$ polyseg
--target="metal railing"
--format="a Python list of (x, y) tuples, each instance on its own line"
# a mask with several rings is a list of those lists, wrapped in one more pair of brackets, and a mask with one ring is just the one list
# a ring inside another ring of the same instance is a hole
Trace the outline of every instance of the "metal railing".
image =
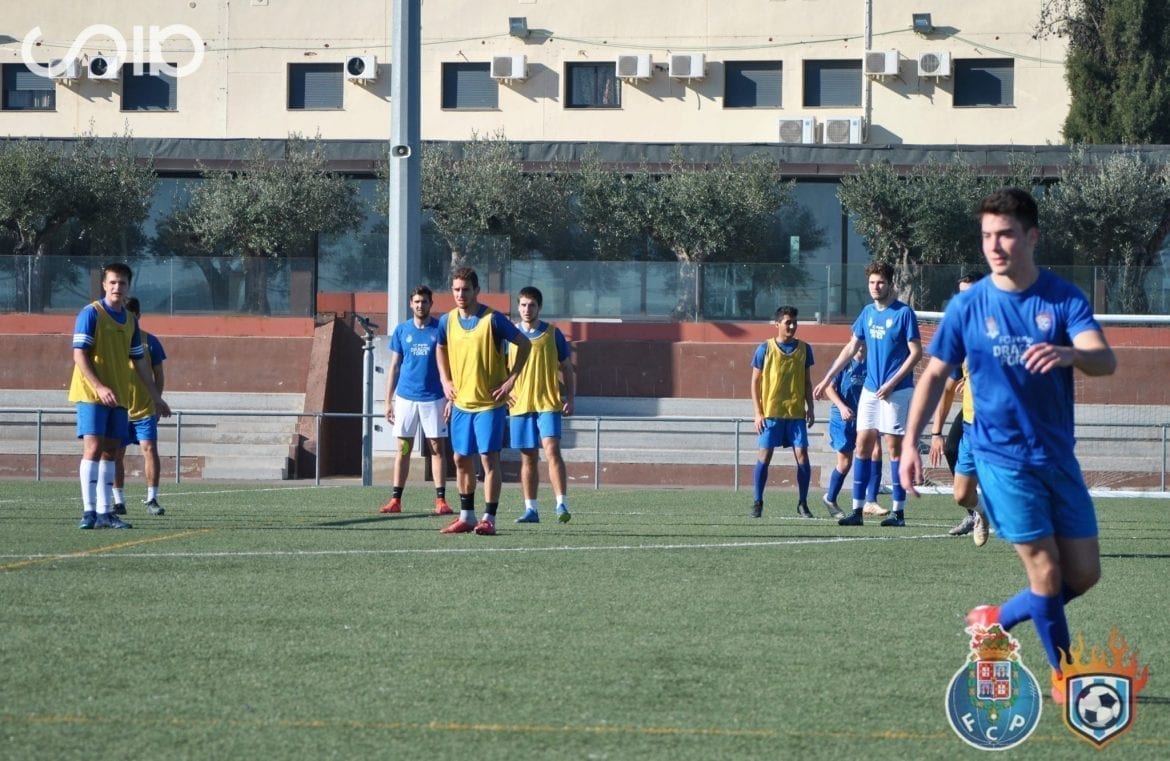
[[(663, 426), (690, 425), (713, 426), (724, 429), (698, 431), (674, 428), (673, 432), (682, 434), (732, 436), (734, 444), (729, 453), (730, 485), (737, 492), (740, 488), (740, 473), (743, 436), (754, 436), (752, 419), (719, 417), (579, 416), (568, 418), (564, 433), (592, 435), (594, 490), (600, 490), (604, 449), (603, 432), (615, 436), (631, 434), (629, 430), (611, 429), (607, 432), (604, 425), (637, 423), (652, 426), (654, 432), (663, 433)], [(175, 483), (181, 483), (184, 421), (190, 418), (265, 417), (310, 418), (314, 420), (314, 441), (317, 447), (314, 457), (314, 484), (321, 484), (321, 463), (326, 454), (321, 438), (321, 428), (323, 419), (369, 419), (373, 422), (381, 419), (381, 415), (357, 413), (308, 413), (224, 410), (176, 411), (173, 418), (160, 421), (160, 429), (173, 428), (175, 432), (175, 454), (162, 459), (175, 459)], [(1151, 433), (1128, 437), (1126, 441), (1140, 441), (1160, 445), (1159, 491), (1167, 492), (1170, 457), (1170, 423), (1079, 423), (1077, 430), (1089, 432), (1095, 429), (1126, 429)], [(35, 450), (35, 481), (43, 480), (43, 460), (45, 415), (74, 415), (75, 411), (69, 408), (40, 409), (10, 408), (0, 410), (0, 415), (32, 415), (36, 423)], [(372, 484), (371, 464), (363, 462), (363, 484)]]

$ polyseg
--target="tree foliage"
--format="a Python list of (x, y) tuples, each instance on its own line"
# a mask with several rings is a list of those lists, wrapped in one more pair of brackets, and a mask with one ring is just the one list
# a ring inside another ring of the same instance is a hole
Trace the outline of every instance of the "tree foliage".
[(1074, 264), (1104, 267), (1107, 290), (1112, 299), (1108, 311), (1144, 314), (1150, 310), (1144, 282), (1149, 267), (1157, 262), (1158, 251), (1170, 230), (1170, 170), (1164, 165), (1152, 163), (1133, 151), (1114, 153), (1098, 160), (1092, 160), (1083, 148), (1074, 152), (1061, 172), (1060, 182), (1049, 189), (1041, 203), (1043, 233), (1048, 247), (1063, 252)]
[(532, 243), (566, 218), (568, 193), (563, 176), (556, 172), (526, 172), (516, 149), (501, 132), (485, 137), (475, 135), (457, 149), (451, 145), (426, 145), (423, 151), (421, 185), (421, 206), (450, 251), (452, 268), (467, 264), (471, 254), (493, 242), (506, 240), (510, 245), (509, 255), (524, 258)]
[(42, 310), (52, 290), (54, 277), (75, 277), (73, 270), (43, 267), (43, 257), (72, 252), (79, 242), (92, 254), (112, 258), (114, 252), (123, 257), (131, 253), (126, 241), (140, 241), (140, 227), (148, 213), (156, 182), (150, 159), (136, 155), (130, 135), (104, 139), (86, 133), (71, 145), (59, 147), (43, 141), (17, 140), (0, 145), (0, 225), (14, 240), (13, 254), (34, 257), (30, 267), (17, 272), (29, 281), (16, 284), (19, 293), (29, 293), (32, 311)]
[[(340, 173), (328, 170), (322, 143), (293, 134), (288, 138), (282, 159), (271, 160), (258, 140), (249, 145), (238, 169), (204, 171), (204, 181), (193, 190), (188, 206), (179, 209), (161, 227), (162, 238), (180, 252), (205, 257), (242, 257), (245, 271), (244, 310), (266, 313), (270, 310), (267, 295), (267, 259), (289, 257), (310, 247), (315, 235), (326, 233), (338, 234), (358, 229), (364, 214), (354, 184)], [(220, 258), (199, 261), (212, 286), (224, 280), (229, 263)]]
[(1170, 58), (1170, 5), (1163, 0), (1044, 0), (1037, 33), (1067, 37), (1069, 46), (1066, 75), (1071, 94), (1070, 109), (1065, 121), (1064, 136), (1069, 142), (1104, 144), (1170, 143), (1170, 70), (1165, 64)]
[(838, 193), (843, 207), (853, 219), (854, 225), (875, 260), (888, 262), (895, 267), (895, 285), (901, 299), (918, 308), (940, 302), (953, 286), (953, 277), (931, 278), (931, 265), (984, 266), (979, 244), (979, 227), (973, 213), (980, 199), (994, 189), (1009, 185), (1032, 186), (1032, 167), (1025, 163), (1015, 163), (1009, 176), (984, 176), (970, 163), (956, 157), (950, 162), (928, 162), (901, 173), (885, 162), (861, 166), (857, 174), (842, 178)]

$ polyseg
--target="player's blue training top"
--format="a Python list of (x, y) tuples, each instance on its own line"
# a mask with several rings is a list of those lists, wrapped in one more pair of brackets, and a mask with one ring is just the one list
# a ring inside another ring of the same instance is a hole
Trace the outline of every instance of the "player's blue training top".
[(434, 401), (445, 398), (436, 360), (435, 349), (440, 337), (440, 321), (430, 316), (422, 328), (416, 326), (413, 319), (402, 322), (395, 329), (391, 336), (389, 349), (402, 357), (395, 394), (407, 400), (416, 401)]
[[(867, 348), (867, 376), (864, 388), (874, 393), (895, 375), (909, 355), (908, 341), (921, 340), (916, 316), (912, 308), (897, 299), (882, 309), (871, 303), (864, 308), (852, 326), (853, 335), (864, 340)], [(908, 373), (893, 390), (913, 387), (913, 373)]]
[[(867, 374), (867, 362), (851, 359), (849, 364), (835, 376), (832, 385), (849, 408), (856, 411)], [(836, 420), (841, 422), (841, 414), (836, 404), (832, 404), (830, 410), (830, 421)]]
[(1029, 345), (1044, 342), (1068, 347), (1076, 335), (1089, 330), (1100, 330), (1087, 299), (1076, 287), (1043, 269), (1035, 283), (1021, 293), (1000, 290), (986, 277), (951, 302), (930, 346), (930, 354), (953, 366), (966, 361), (977, 414), (968, 430), (973, 451), (979, 457), (1006, 467), (1048, 467), (1072, 457), (1075, 445), (1073, 368), (1056, 368), (1044, 374), (1029, 373), (1020, 359)]
[[(94, 346), (98, 316), (95, 305), (91, 304), (80, 311), (76, 319), (72, 347), (76, 349), (88, 349)], [(141, 334), (136, 324), (131, 340), (130, 359), (137, 359), (145, 356), (145, 351), (141, 341)], [(120, 325), (125, 325), (128, 318), (128, 313), (125, 309), (116, 312), (109, 307), (104, 298), (99, 300), (102, 307), (111, 318)]]
[(146, 334), (146, 343), (145, 356), (149, 357), (149, 363), (151, 367), (159, 365), (168, 358), (159, 339), (148, 331)]
[[(752, 367), (758, 370), (762, 370), (764, 366), (764, 362), (766, 355), (768, 342), (766, 341), (758, 346), (753, 356)], [(787, 355), (792, 354), (798, 347), (798, 341), (794, 339), (792, 343), (783, 343), (776, 339), (769, 339), (775, 342), (780, 351)], [(807, 344), (805, 366), (810, 367), (815, 364), (812, 347)]]
[[(571, 349), (567, 341), (562, 332), (559, 328), (553, 328), (553, 336), (556, 346), (558, 362), (563, 362), (570, 358), (571, 354)], [(544, 321), (539, 321), (532, 331), (525, 330), (521, 325), (517, 326), (522, 333), (531, 340), (537, 338), (549, 329), (550, 325)]]

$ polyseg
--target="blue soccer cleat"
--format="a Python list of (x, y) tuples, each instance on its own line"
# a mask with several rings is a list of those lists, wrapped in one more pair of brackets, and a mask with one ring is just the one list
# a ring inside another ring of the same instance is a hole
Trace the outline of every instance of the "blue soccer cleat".
[(94, 511), (84, 511), (79, 525), (79, 529), (91, 529), (95, 528), (96, 514)]
[(572, 517), (566, 505), (558, 505), (556, 509), (557, 520), (562, 523), (568, 523)]
[(94, 528), (99, 529), (131, 529), (132, 525), (123, 521), (115, 515), (111, 513), (97, 515)]
[(537, 509), (527, 508), (522, 515), (515, 520), (516, 523), (538, 523), (541, 521)]

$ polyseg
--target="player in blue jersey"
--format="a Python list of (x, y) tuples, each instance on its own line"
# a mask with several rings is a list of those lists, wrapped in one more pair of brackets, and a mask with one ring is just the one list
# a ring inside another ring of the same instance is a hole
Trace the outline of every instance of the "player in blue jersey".
[(758, 458), (753, 471), (754, 500), (751, 510), (752, 517), (762, 517), (763, 495), (769, 466), (776, 447), (792, 447), (796, 465), (798, 489), (797, 513), (800, 517), (813, 518), (806, 501), (812, 472), (808, 456), (808, 428), (815, 423), (810, 367), (815, 363), (811, 346), (796, 338), (798, 311), (796, 307), (785, 305), (775, 311), (773, 323), (777, 328), (777, 337), (760, 344), (753, 355), (751, 379), (751, 395), (754, 411), (754, 424), (758, 437)]
[(439, 340), (439, 321), (430, 315), (434, 294), (426, 285), (419, 285), (411, 293), (410, 303), (412, 318), (396, 325), (389, 342), (390, 357), (385, 398), (385, 417), (398, 441), (393, 472), (391, 499), (380, 509), (380, 513), (400, 513), (402, 509), (402, 495), (408, 478), (412, 446), (420, 426), (429, 446), (435, 495), (434, 514), (448, 515), (453, 513), (445, 498), (445, 455), (450, 407), (445, 397), (438, 369), (436, 348)]
[(132, 270), (125, 263), (112, 263), (103, 268), (103, 297), (82, 309), (76, 319), (72, 345), (74, 364), (68, 399), (77, 405), (77, 437), (83, 440), (83, 451), (79, 474), (83, 505), (82, 529), (106, 528), (125, 529), (132, 527), (113, 512), (112, 491), (117, 453), (127, 433), (131, 390), (130, 373), (137, 373), (153, 402), (158, 416), (170, 416), (170, 409), (155, 386), (136, 321), (125, 309), (132, 278)]
[[(829, 416), (828, 433), (830, 445), (837, 454), (837, 462), (831, 475), (828, 489), (821, 499), (833, 518), (841, 519), (844, 515), (835, 502), (847, 476), (851, 471), (856, 440), (856, 410), (867, 372), (864, 343), (862, 344), (848, 365), (835, 376), (832, 383), (825, 389), (826, 396), (832, 403)], [(880, 448), (875, 447), (874, 454), (880, 459)]]
[[(1029, 585), (999, 606), (982, 605), (968, 613), (968, 624), (982, 626), (999, 623), (1005, 631), (1031, 618), (1053, 669), (1052, 696), (1060, 704), (1067, 698), (1061, 665), (1071, 643), (1064, 605), (1092, 587), (1101, 576), (1096, 514), (1074, 452), (1074, 368), (1090, 376), (1111, 376), (1118, 362), (1084, 296), (1075, 286), (1036, 266), (1035, 251), (1039, 236), (1037, 203), (1028, 192), (1012, 187), (984, 197), (979, 209), (983, 252), (992, 273), (951, 302), (931, 344), (931, 359), (920, 380), (907, 425), (907, 435), (915, 440), (937, 405), (950, 370), (965, 361), (976, 413), (968, 431), (987, 516), (1000, 537), (1012, 543), (1024, 567)], [(911, 487), (922, 482), (922, 462), (916, 449), (904, 458), (901, 473)]]
[[(559, 522), (566, 523), (572, 519), (567, 502), (567, 481), (566, 468), (560, 446), (563, 416), (572, 415), (575, 395), (575, 376), (572, 363), (571, 348), (561, 330), (539, 319), (543, 298), (541, 290), (528, 286), (520, 289), (517, 299), (517, 310), (521, 320), (516, 324), (531, 343), (531, 353), (509, 397), (509, 422), (510, 444), (521, 452), (521, 484), (525, 508), (517, 523), (538, 523), (539, 451), (544, 450), (548, 465), (548, 476), (556, 497), (556, 515)], [(510, 344), (509, 359), (514, 359), (520, 349)]]
[(898, 476), (907, 412), (913, 389), (913, 370), (922, 353), (921, 340), (916, 316), (910, 307), (895, 298), (892, 289), (893, 269), (889, 264), (873, 262), (866, 269), (868, 288), (873, 303), (864, 307), (852, 328), (852, 336), (814, 391), (816, 398), (825, 398), (825, 391), (839, 371), (847, 365), (863, 343), (866, 347), (867, 376), (858, 403), (857, 439), (854, 458), (853, 511), (839, 520), (839, 525), (862, 526), (867, 489), (876, 465), (871, 454), (879, 443), (879, 434), (884, 437), (891, 464), (891, 479), (893, 494), (893, 512), (881, 522), (881, 526), (904, 526), (905, 491)]
[[(147, 390), (135, 373), (130, 373), (131, 393), (128, 408), (129, 423), (126, 437), (119, 448), (116, 459), (113, 493), (113, 512), (118, 515), (126, 515), (124, 491), (125, 471), (124, 460), (127, 446), (137, 444), (141, 450), (144, 463), (144, 475), (147, 482), (147, 495), (143, 502), (149, 513), (155, 515), (164, 515), (165, 509), (158, 503), (158, 496), (161, 471), (161, 462), (158, 449), (158, 417), (153, 402)], [(145, 346), (145, 353), (158, 393), (163, 393), (165, 382), (164, 362), (166, 358), (165, 350), (157, 337), (141, 328), (140, 304), (138, 298), (131, 297), (126, 302), (125, 307), (139, 323), (140, 334)]]
[[(479, 280), (475, 269), (464, 267), (452, 273), (452, 293), (457, 307), (441, 317), (439, 323), (438, 366), (446, 398), (452, 402), (450, 434), (460, 498), (460, 516), (440, 531), (447, 534), (473, 532), (481, 535), (494, 535), (501, 486), (500, 457), (506, 420), (506, 402), (527, 361), (531, 348), (529, 340), (505, 315), (478, 302)], [(476, 479), (476, 456), (482, 465), (484, 473), (485, 510), (483, 518), (477, 521), (474, 503)], [(510, 366), (503, 350), (504, 343), (516, 344), (517, 349)]]

